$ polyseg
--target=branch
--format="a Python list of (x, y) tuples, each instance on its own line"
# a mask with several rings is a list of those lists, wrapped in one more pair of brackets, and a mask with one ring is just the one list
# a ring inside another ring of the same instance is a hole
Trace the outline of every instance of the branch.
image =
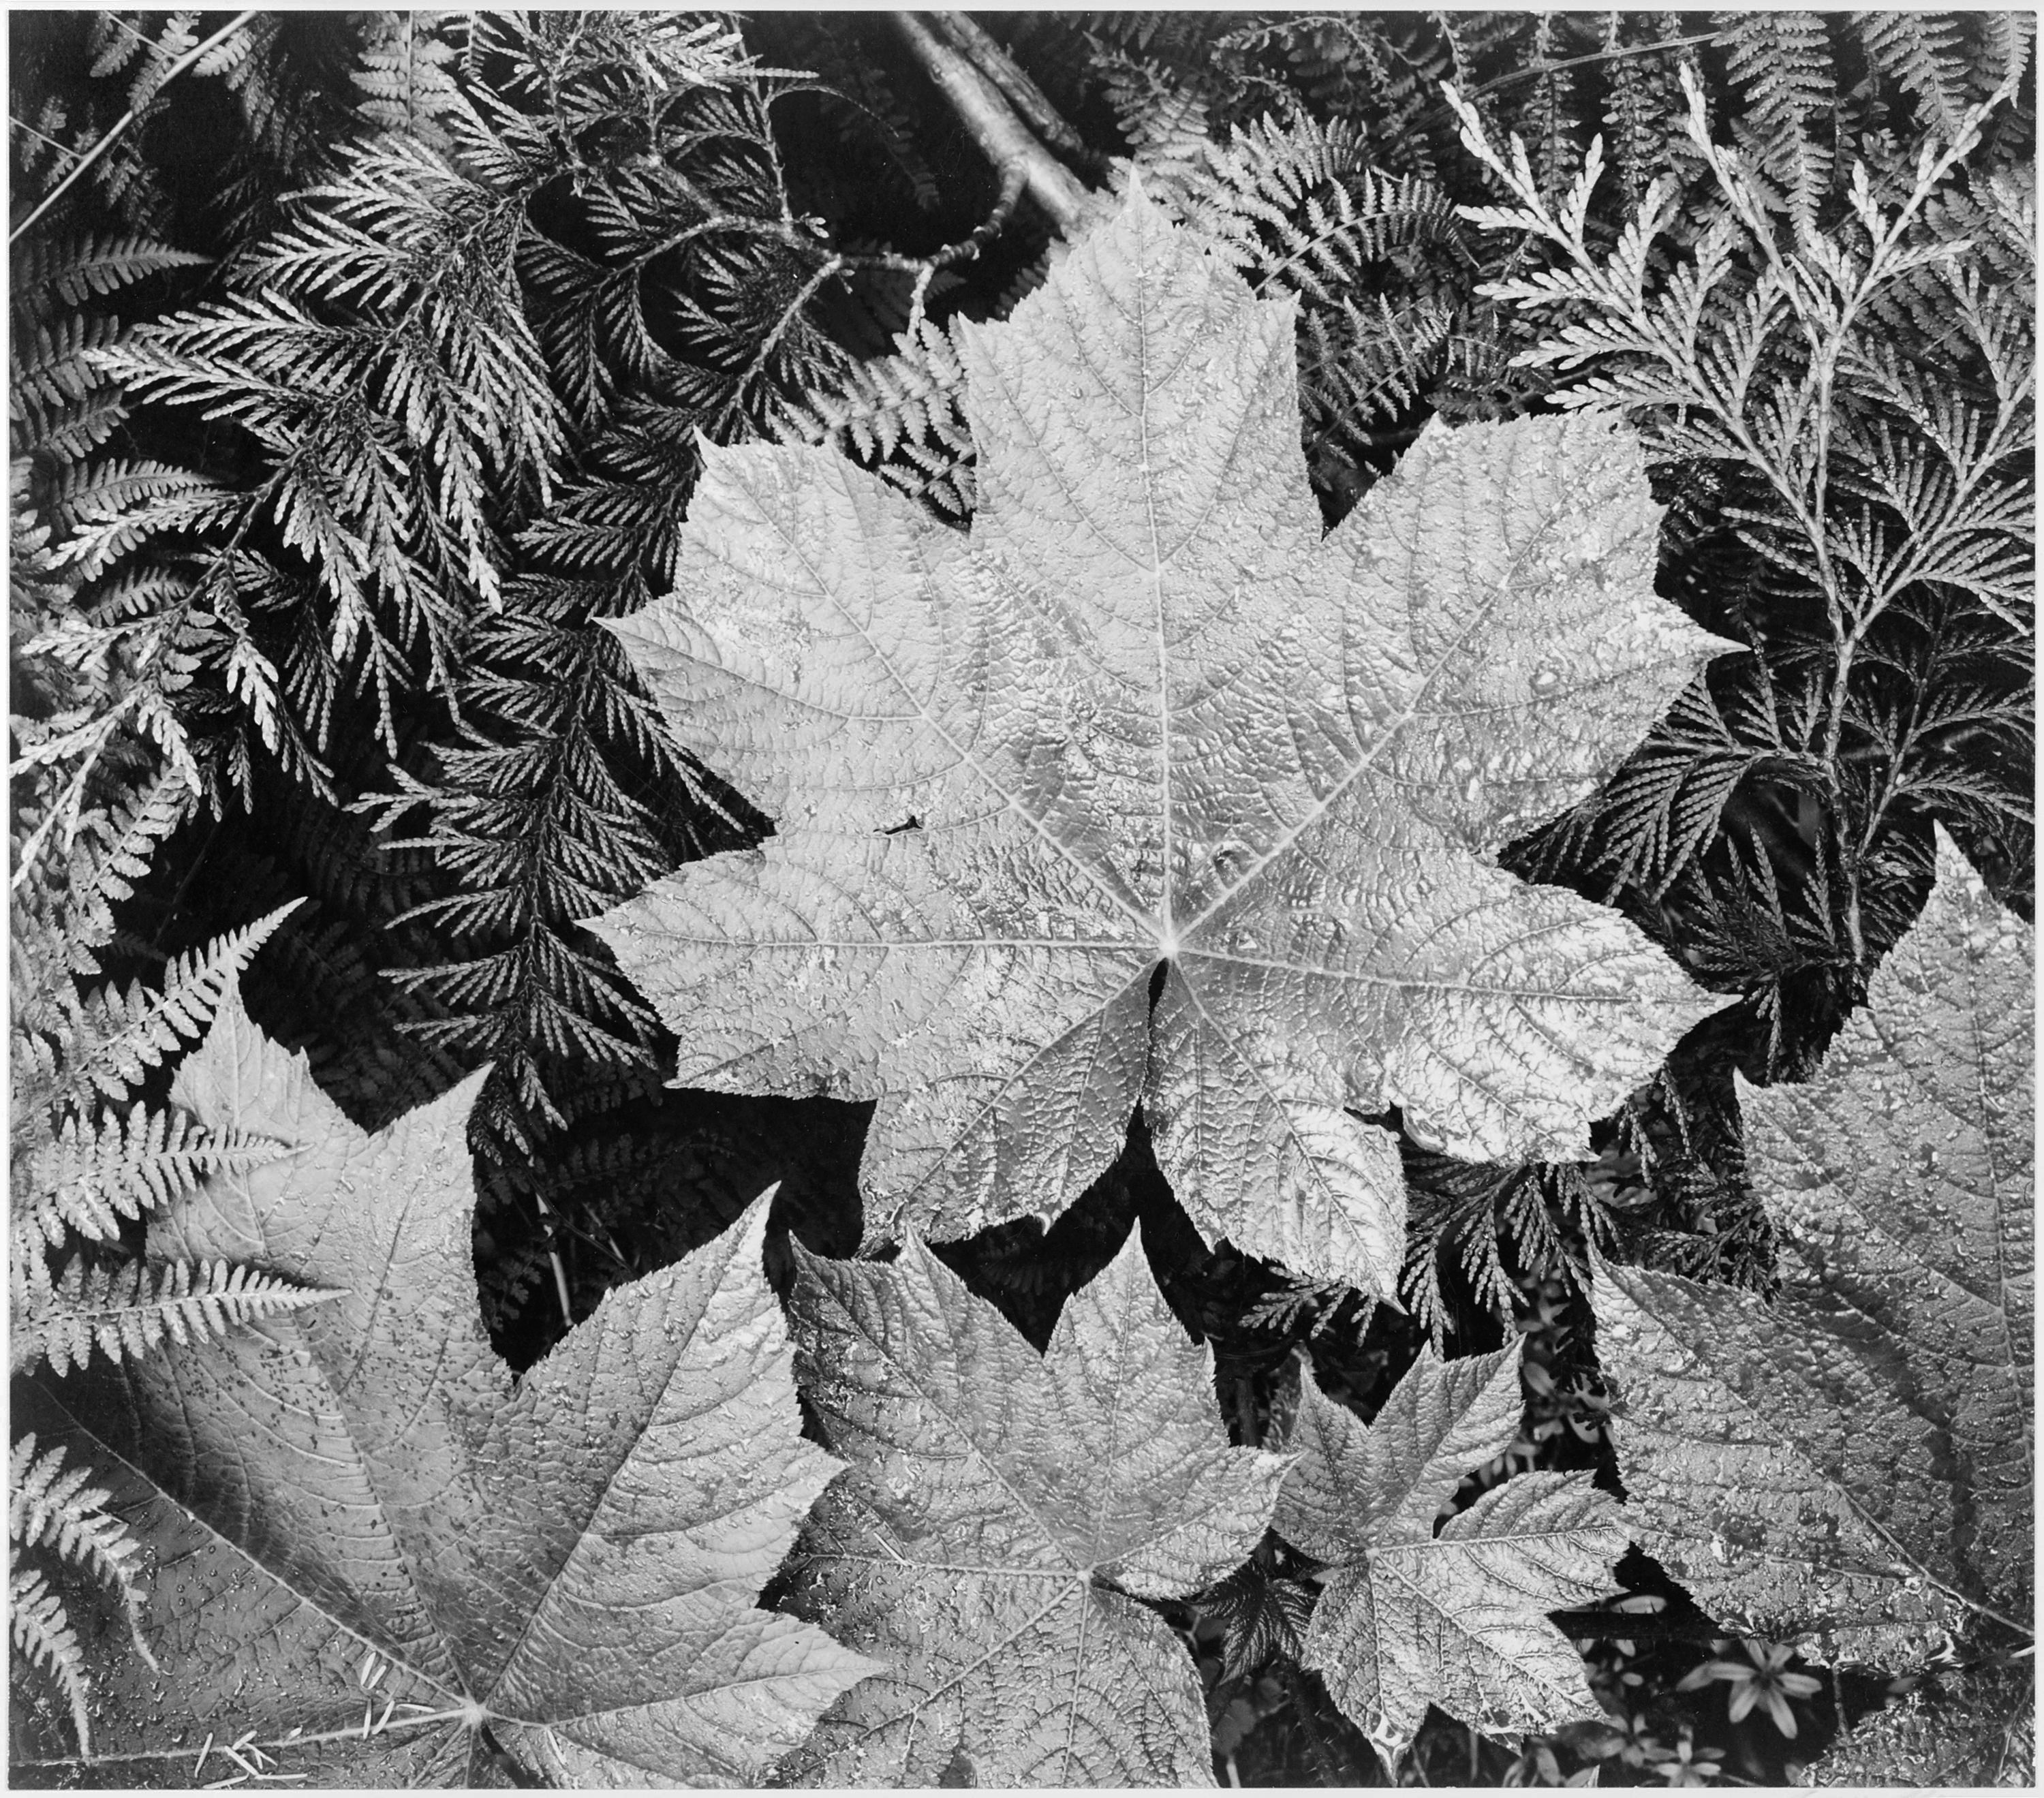
[(1018, 173), (1022, 186), (1046, 213), (1062, 235), (1073, 235), (1084, 216), (1087, 191), (1073, 175), (1054, 159), (989, 79), (953, 44), (939, 40), (916, 15), (903, 10), (893, 15), (898, 27), (930, 76), (949, 100), (962, 124), (1001, 175), (1005, 189)]
[[(136, 120), (139, 109), (131, 107), (92, 147), (26, 219), (10, 232), (10, 248), (47, 214), (67, 191)], [(258, 15), (254, 9), (240, 13), (171, 65), (149, 97), (152, 101), (176, 77), (248, 25)]]
[(941, 12), (931, 15), (937, 30), (952, 41), (1003, 93), (1022, 117), (1047, 144), (1097, 174), (1106, 173), (1107, 159), (1085, 143), (1058, 113), (1043, 91), (970, 14), (958, 12)]

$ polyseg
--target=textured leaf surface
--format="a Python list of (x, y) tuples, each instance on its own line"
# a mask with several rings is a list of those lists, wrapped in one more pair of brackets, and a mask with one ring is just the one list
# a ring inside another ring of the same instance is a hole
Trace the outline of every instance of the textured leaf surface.
[(1613, 1434), (1640, 1541), (1717, 1616), (1742, 1634), (1825, 1639), (1827, 1653), (1889, 1661), (1924, 1650), (1971, 1604), (2027, 1619), (2031, 1592), (2032, 932), (1996, 905), (1949, 841), (1940, 839), (1936, 886), (1922, 917), (1890, 954), (1810, 1083), (1743, 1093), (1754, 1182), (1780, 1226), (1783, 1288), (1778, 1301), (1621, 1267), (1597, 1281), (1600, 1357), (1624, 1400)]
[(1112, 1160), (1139, 1101), (1173, 1188), (1203, 1229), (1297, 1269), (1391, 1291), (1403, 1249), (1403, 1185), (1394, 1136), (1348, 1115), (1398, 1105), (1420, 1137), (1473, 1161), (1585, 1155), (1588, 1123), (1613, 1107), (1709, 1004), (1671, 962), (1613, 912), (1502, 874), (1487, 851), (1580, 797), (1630, 748), (1719, 644), (1652, 593), (1658, 509), (1631, 436), (1589, 416), (1426, 432), (1339, 528), (1324, 539), (1300, 453), (1291, 302), (1262, 302), (1137, 192), (1001, 325), (970, 329), (962, 344), (982, 497), (970, 538), (939, 528), (887, 486), (823, 449), (709, 450), (680, 555), (679, 591), (617, 627), (678, 737), (777, 820), (764, 847), (694, 862), (594, 925), (682, 1039), (680, 1084), (878, 1101), (862, 1172), (869, 1234), (963, 1235), (1009, 1216), (1062, 1210)]
[(1833, 1788), (1899, 1787), (1923, 1788), (1994, 1786), (2034, 1789), (2034, 1678), (2027, 1662), (1943, 1675), (1934, 1689), (1921, 1686), (1859, 1722), (1808, 1770), (1803, 1784)]
[(1545, 1613), (1598, 1598), (1613, 1586), (1609, 1570), (1627, 1542), (1619, 1507), (1583, 1473), (1530, 1473), (1510, 1478), (1434, 1530), (1463, 1476), (1501, 1453), (1515, 1437), (1522, 1412), (1519, 1344), (1503, 1352), (1443, 1362), (1425, 1349), (1370, 1425), (1322, 1394), (1306, 1368), (1292, 1443), (1304, 1457), (1284, 1485), (1275, 1523), (1281, 1534), (1329, 1569), (1305, 1639), (1304, 1665), (1321, 1673), (1332, 1696), (1393, 1765), (1412, 1742), (1431, 1703), (1479, 1730), (1537, 1731), (1600, 1715), (1581, 1658)]
[(1192, 1344), (1156, 1291), (1138, 1235), (1063, 1311), (1043, 1356), (910, 1235), (895, 1263), (833, 1262), (804, 1255), (792, 1308), (801, 1374), (834, 1450), (852, 1466), (826, 1493), (804, 1538), (796, 1606), (846, 1642), (892, 1665), (840, 1699), (791, 1770), (820, 1785), (1212, 1784), (1208, 1727), (1196, 1666), (1178, 1638), (1135, 1598), (1185, 1596), (1220, 1580), (1249, 1554), (1267, 1527), (1285, 1458), (1228, 1446), (1212, 1394), (1211, 1351)]
[[(186, 1778), (207, 1731), (224, 1743), (252, 1731), (282, 1769), (341, 1785), (500, 1779), (490, 1741), (535, 1768), (683, 1785), (747, 1782), (801, 1738), (818, 1713), (871, 1665), (809, 1626), (754, 1606), (836, 1463), (801, 1439), (789, 1340), (760, 1263), (766, 1201), (688, 1260), (622, 1288), (516, 1383), (481, 1330), (471, 1257), (472, 1185), (464, 1126), (475, 1079), (374, 1137), (355, 1129), (313, 1084), (305, 1065), (257, 1033), (234, 1001), (180, 1074), (177, 1098), (205, 1122), (271, 1138), (298, 1151), (240, 1175), (218, 1176), (159, 1216), (152, 1253), (247, 1262), (341, 1293), (325, 1304), (88, 1376), (40, 1379), (28, 1407), (43, 1438), (111, 1475), (157, 1569), (146, 1612), (163, 1676), (131, 1658), (95, 1677), (109, 1698), (94, 1745), (137, 1781)], [(187, 1719), (182, 1743), (163, 1737), (163, 1716)]]

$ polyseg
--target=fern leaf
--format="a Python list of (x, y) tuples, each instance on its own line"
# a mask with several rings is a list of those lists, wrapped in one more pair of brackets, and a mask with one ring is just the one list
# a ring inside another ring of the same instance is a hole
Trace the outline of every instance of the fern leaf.
[(1753, 147), (1755, 167), (1784, 183), (1788, 206), (1799, 217), (1811, 221), (1832, 186), (1837, 81), (1825, 16), (1815, 13), (1732, 11), (1712, 15), (1725, 43), (1731, 76), (1745, 90), (1746, 113), (1740, 132)]
[(1667, 15), (1627, 15), (1615, 11), (1608, 15), (1604, 47), (1608, 55), (1608, 97), (1605, 121), (1612, 136), (1615, 167), (1630, 200), (1637, 208), (1652, 181), (1666, 170), (1671, 136), (1679, 117), (1679, 99), (1674, 80), (1675, 51), (1650, 56), (1619, 53), (1639, 48), (1622, 42), (1628, 29), (1641, 29), (1662, 39), (1677, 34), (1676, 22)]
[(424, 11), (378, 12), (365, 15), (358, 63), (353, 75), (358, 113), (378, 130), (409, 137), (445, 155), (455, 152), (459, 135), (480, 133), (483, 128), (458, 78), (457, 71), (467, 48), (465, 21), (458, 14)]
[(62, 1444), (38, 1456), (35, 1434), (30, 1431), (13, 1444), (10, 1457), (10, 1534), (11, 1551), (47, 1546), (64, 1560), (83, 1568), (121, 1598), (136, 1652), (153, 1670), (157, 1664), (140, 1627), (144, 1596), (139, 1577), (140, 1546), (122, 1519), (106, 1509), (111, 1494), (105, 1489), (86, 1486), (91, 1470), (82, 1467), (63, 1471), (67, 1450)]
[(787, 440), (828, 444), (869, 468), (951, 524), (969, 521), (976, 502), (974, 448), (962, 406), (965, 374), (955, 336), (924, 316), (895, 336), (895, 354), (854, 364), (834, 388), (816, 388), (786, 409), (775, 434)]
[(82, 1754), (89, 1762), (91, 1756), (88, 1701), (90, 1689), (83, 1650), (61, 1597), (51, 1589), (41, 1569), (17, 1566), (10, 1567), (9, 1604), (13, 1644), (31, 1662), (49, 1669), (70, 1703)]
[(1973, 90), (1973, 67), (1961, 21), (1953, 15), (1911, 11), (1856, 13), (1853, 19), (1861, 44), (1874, 66), (1898, 82), (1916, 100), (1921, 125), (1948, 142), (1956, 136), (1977, 97)]
[(52, 299), (63, 306), (77, 308), (91, 298), (104, 296), (167, 270), (208, 266), (209, 259), (136, 235), (107, 237), (31, 238), (20, 248), (10, 302), (40, 317)]
[(108, 383), (91, 359), (94, 352), (107, 348), (118, 340), (118, 324), (109, 317), (71, 313), (48, 324), (17, 319), (10, 345), (10, 412), (13, 452), (17, 457), (58, 453), (58, 440), (67, 422), (87, 406), (105, 401)]
[(1551, 65), (1565, 60), (1556, 56), (1561, 16), (1544, 11), (1534, 21), (1531, 50), (1534, 73), (1527, 93), (1520, 129), (1531, 151), (1534, 167), (1543, 190), (1553, 195), (1562, 190), (1569, 170), (1577, 160), (1575, 140), (1581, 123), (1574, 112), (1573, 82), (1568, 69)]
[(282, 1152), (275, 1145), (209, 1132), (179, 1112), (149, 1111), (139, 1101), (125, 1116), (102, 1116), (88, 1123), (67, 1117), (53, 1142), (36, 1150), (26, 1162), (26, 1192), (17, 1189), (15, 1199), (17, 1224), (54, 1245), (62, 1243), (67, 1227), (94, 1241), (110, 1241), (118, 1235), (121, 1220), (167, 1204), (215, 1172), (252, 1169)]
[(46, 1030), (57, 1027), (54, 989), (59, 974), (91, 975), (100, 971), (95, 952), (113, 940), (113, 906), (133, 897), (133, 882), (146, 874), (150, 855), (189, 814), (193, 794), (181, 774), (168, 768), (159, 770), (103, 812), (95, 812), (82, 828), (65, 866), (47, 872), (29, 903), (17, 910), (11, 947), (19, 970), (34, 972), (15, 982), (17, 1027)]
[(125, 992), (110, 985), (80, 1000), (57, 1047), (60, 1100), (81, 1108), (94, 1091), (119, 1101), (144, 1074), (186, 1041), (198, 1039), (235, 977), (299, 902), (294, 901), (173, 961), (155, 992), (135, 982)]
[(82, 1255), (73, 1258), (52, 1283), (47, 1300), (17, 1320), (12, 1353), (15, 1371), (47, 1361), (60, 1377), (89, 1362), (94, 1347), (114, 1362), (149, 1354), (167, 1337), (179, 1345), (218, 1337), (236, 1325), (324, 1300), (336, 1295), (324, 1289), (300, 1287), (282, 1277), (219, 1262), (174, 1262), (152, 1269), (140, 1260), (92, 1267)]
[(1166, 189), (1198, 167), (1208, 145), (1211, 129), (1208, 101), (1197, 84), (1185, 82), (1161, 62), (1108, 47), (1095, 39), (1090, 73), (1103, 88), (1137, 165)]
[(1460, 230), (1454, 204), (1443, 190), (1417, 176), (1394, 177), (1366, 166), (1360, 135), (1341, 123), (1324, 126), (1305, 118), (1281, 126), (1268, 119), (1251, 128), (1236, 128), (1226, 146), (1211, 144), (1187, 182), (1185, 206), (1188, 223), (1210, 241), (1262, 291), (1272, 286), (1299, 292), (1321, 306), (1332, 305), (1351, 291), (1364, 265), (1383, 261), (1400, 250), (1436, 244), (1459, 247)]

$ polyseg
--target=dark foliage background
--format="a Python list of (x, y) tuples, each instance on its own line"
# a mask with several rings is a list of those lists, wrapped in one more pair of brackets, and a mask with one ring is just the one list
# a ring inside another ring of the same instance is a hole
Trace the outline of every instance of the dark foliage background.
[[(360, 1123), (380, 1125), (486, 1061), (494, 1070), (474, 1121), (478, 1268), (498, 1344), (524, 1366), (611, 1287), (706, 1241), (774, 1179), (785, 1221), (827, 1253), (855, 1246), (862, 1108), (668, 1090), (672, 1043), (578, 923), (688, 858), (758, 839), (771, 822), (670, 748), (602, 623), (662, 592), (704, 435), (828, 440), (962, 524), (973, 485), (948, 324), (1002, 316), (1040, 277), (1059, 231), (1041, 206), (1013, 194), (889, 15), (257, 14), (171, 79), (228, 13), (13, 13), (10, 18), (15, 226), (127, 110), (136, 121), (13, 243), (12, 647), (17, 1005), (38, 982), (138, 978), (294, 899), (302, 901), (244, 978), (250, 1008)], [(2027, 388), (2034, 125), (2020, 14), (985, 14), (984, 66), (1024, 75), (1062, 125), (1039, 125), (1046, 157), (1097, 190), (1131, 157), (1262, 286), (1301, 300), (1302, 444), (1327, 518), (1339, 518), (1433, 414), (1459, 422), (1539, 409), (1572, 371), (1518, 360), (1589, 309), (1528, 309), (1481, 290), (1557, 263), (1531, 233), (1477, 229), (1454, 208), (1505, 203), (1442, 89), (1452, 82), (1498, 144), (1519, 133), (1539, 192), (1558, 200), (1600, 133), (1607, 163), (1584, 234), (1602, 255), (1657, 180), (1671, 209), (1660, 256), (1692, 254), (1728, 208), (1681, 125), (1681, 65), (1696, 70), (1714, 136), (1746, 155), (1770, 231), (1850, 232), (1854, 160), (1891, 205), (1907, 195), (1919, 148), (2001, 93), (1917, 232), (1967, 244), (1977, 328), (1926, 285), (1900, 283), (1857, 329), (1918, 382), (1897, 401), (1844, 355), (1833, 403), (1908, 455), (1911, 393), (1954, 390), (2013, 421), (1988, 475), (2019, 490), (2006, 519), (1885, 603), (1842, 669), (1820, 582), (1783, 552), (1779, 501), (1749, 467), (1673, 446), (1658, 465), (1663, 594), (1755, 653), (1717, 667), (1602, 793), (1509, 852), (1516, 869), (1616, 903), (1714, 989), (1734, 997), (1600, 1131), (1592, 1166), (1472, 1169), (1409, 1147), (1412, 1242), (1400, 1312), (1200, 1241), (1155, 1168), (1139, 1119), (1120, 1163), (1052, 1228), (1004, 1226), (941, 1252), (1037, 1343), (1141, 1216), (1174, 1308), (1216, 1348), (1219, 1397), (1239, 1441), (1272, 1440), (1297, 1356), (1367, 1416), (1429, 1335), (1456, 1354), (1527, 1338), (1525, 1430), (1481, 1485), (1523, 1466), (1613, 1469), (1580, 1277), (1586, 1249), (1765, 1289), (1773, 1250), (1742, 1164), (1732, 1082), (1807, 1074), (1927, 890), (1934, 817), (2026, 917), (2034, 904)], [(1877, 1677), (1834, 1676), (1730, 1718), (1742, 1682), (1698, 1670), (1742, 1654), (1637, 1554), (1623, 1600), (1572, 1619), (1610, 1719), (1514, 1753), (1435, 1714), (1407, 1773), (1428, 1783), (1777, 1781), (1885, 1696)], [(1290, 1652), (1312, 1592), (1274, 1539), (1246, 1574), (1174, 1612), (1208, 1681), (1219, 1778), (1247, 1784), (1378, 1784), (1384, 1769)], [(1897, 528), (1894, 503), (1863, 479), (1837, 499)], [(76, 911), (98, 893), (109, 925), (88, 944)]]

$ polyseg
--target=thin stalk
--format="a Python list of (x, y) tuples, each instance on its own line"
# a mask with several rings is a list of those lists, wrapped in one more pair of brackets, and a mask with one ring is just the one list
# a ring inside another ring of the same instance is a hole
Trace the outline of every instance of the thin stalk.
[[(25, 220), (10, 233), (10, 248), (46, 215), (69, 189), (136, 122), (139, 109), (132, 107), (93, 146)], [(258, 15), (256, 9), (240, 13), (227, 24), (172, 64), (149, 98), (153, 101), (172, 80), (244, 27)]]
[(1531, 62), (1527, 67), (1504, 73), (1468, 90), (1468, 97), (1473, 98), (1520, 80), (1533, 79), (1577, 67), (1719, 42), (1723, 33), (1711, 32), (1616, 49), (1604, 49), (1561, 60)]

